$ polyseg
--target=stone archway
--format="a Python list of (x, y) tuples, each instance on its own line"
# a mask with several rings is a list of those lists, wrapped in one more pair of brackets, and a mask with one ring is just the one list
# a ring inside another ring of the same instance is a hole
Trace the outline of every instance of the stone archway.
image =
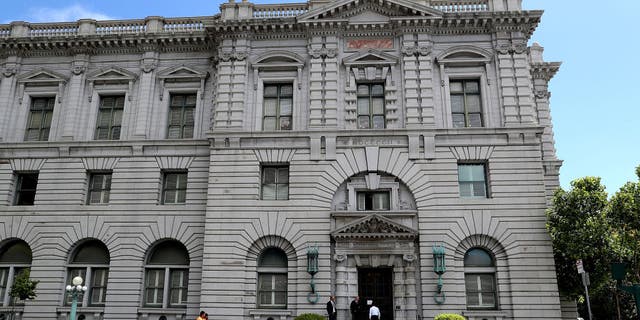
[[(417, 260), (418, 250), (416, 241), (418, 233), (414, 230), (376, 213), (372, 213), (354, 221), (332, 232), (334, 267), (335, 293), (340, 306), (348, 306), (355, 295), (363, 295), (363, 302), (373, 297), (366, 296), (361, 281), (362, 272), (370, 273), (379, 270), (379, 274), (390, 272), (390, 280), (381, 278), (376, 280), (389, 284), (392, 288), (383, 288), (385, 292), (391, 292), (392, 301), (374, 301), (375, 305), (381, 308), (383, 315), (387, 313), (386, 319), (392, 320), (415, 319), (418, 307), (417, 294), (418, 274)], [(344, 316), (350, 319), (349, 312), (345, 309)]]

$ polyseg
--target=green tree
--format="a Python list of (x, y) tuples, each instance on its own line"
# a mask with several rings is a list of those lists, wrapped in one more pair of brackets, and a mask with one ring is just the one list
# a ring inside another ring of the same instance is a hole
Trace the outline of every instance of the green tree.
[[(612, 247), (617, 259), (628, 263), (629, 280), (637, 283), (640, 279), (640, 182), (628, 182), (618, 190), (610, 200), (609, 212), (608, 216), (610, 220), (612, 233)], [(636, 169), (636, 173), (640, 180), (640, 165)]]
[(606, 211), (608, 203), (605, 188), (598, 177), (585, 177), (571, 181), (571, 188), (568, 192), (560, 188), (555, 192), (552, 205), (547, 214), (548, 218), (547, 227), (553, 242), (553, 250), (557, 272), (559, 289), (563, 295), (576, 299), (584, 293), (581, 280), (574, 263), (578, 259), (582, 259), (586, 271), (590, 273), (591, 289), (596, 292), (608, 283), (609, 279), (610, 246), (609, 235), (609, 228), (606, 217)]
[(40, 281), (30, 280), (30, 269), (23, 269), (16, 277), (13, 285), (9, 293), (10, 297), (21, 299), (19, 300), (33, 299), (37, 295), (35, 291), (37, 285)]

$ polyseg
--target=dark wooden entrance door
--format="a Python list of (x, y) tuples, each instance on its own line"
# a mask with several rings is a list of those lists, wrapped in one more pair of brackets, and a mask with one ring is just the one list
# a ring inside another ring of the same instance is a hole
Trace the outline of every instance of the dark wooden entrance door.
[(367, 301), (372, 300), (374, 305), (380, 309), (381, 313), (381, 320), (393, 320), (393, 287), (392, 268), (358, 268), (358, 290), (361, 301), (363, 305), (363, 315), (360, 319), (368, 319), (368, 310)]

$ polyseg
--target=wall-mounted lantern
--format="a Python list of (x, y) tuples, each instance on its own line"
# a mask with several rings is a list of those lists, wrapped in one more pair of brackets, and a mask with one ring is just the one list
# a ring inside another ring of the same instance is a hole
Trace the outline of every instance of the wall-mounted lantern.
[(319, 296), (315, 288), (314, 277), (318, 270), (318, 249), (317, 245), (312, 247), (308, 247), (307, 252), (307, 271), (311, 276), (311, 281), (310, 285), (311, 287), (311, 291), (308, 295), (307, 298), (310, 303), (315, 304), (319, 300)]
[(433, 252), (433, 270), (438, 276), (437, 292), (434, 296), (434, 299), (437, 304), (443, 304), (446, 298), (444, 292), (442, 291), (443, 285), (442, 275), (446, 272), (445, 257), (445, 249), (443, 245), (434, 245), (432, 250)]

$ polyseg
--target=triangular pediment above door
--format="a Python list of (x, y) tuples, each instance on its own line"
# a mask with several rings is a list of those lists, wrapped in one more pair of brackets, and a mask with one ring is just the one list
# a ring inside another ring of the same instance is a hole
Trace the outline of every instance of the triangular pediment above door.
[(328, 5), (310, 11), (298, 17), (298, 22), (303, 23), (308, 23), (319, 22), (323, 20), (335, 20), (347, 21), (351, 24), (368, 23), (382, 23), (390, 21), (391, 18), (408, 17), (418, 18), (421, 17), (442, 17), (442, 12), (433, 8), (410, 1), (402, 0), (344, 0), (333, 2)]
[(348, 66), (352, 66), (383, 65), (393, 65), (397, 63), (397, 57), (393, 55), (374, 49), (366, 49), (348, 56), (343, 59), (343, 63)]
[(404, 225), (398, 223), (388, 218), (378, 214), (372, 214), (354, 221), (338, 229), (331, 233), (332, 237), (337, 240), (354, 239), (364, 239), (368, 240), (387, 239), (405, 239), (409, 240), (417, 238), (418, 232), (415, 230)]

